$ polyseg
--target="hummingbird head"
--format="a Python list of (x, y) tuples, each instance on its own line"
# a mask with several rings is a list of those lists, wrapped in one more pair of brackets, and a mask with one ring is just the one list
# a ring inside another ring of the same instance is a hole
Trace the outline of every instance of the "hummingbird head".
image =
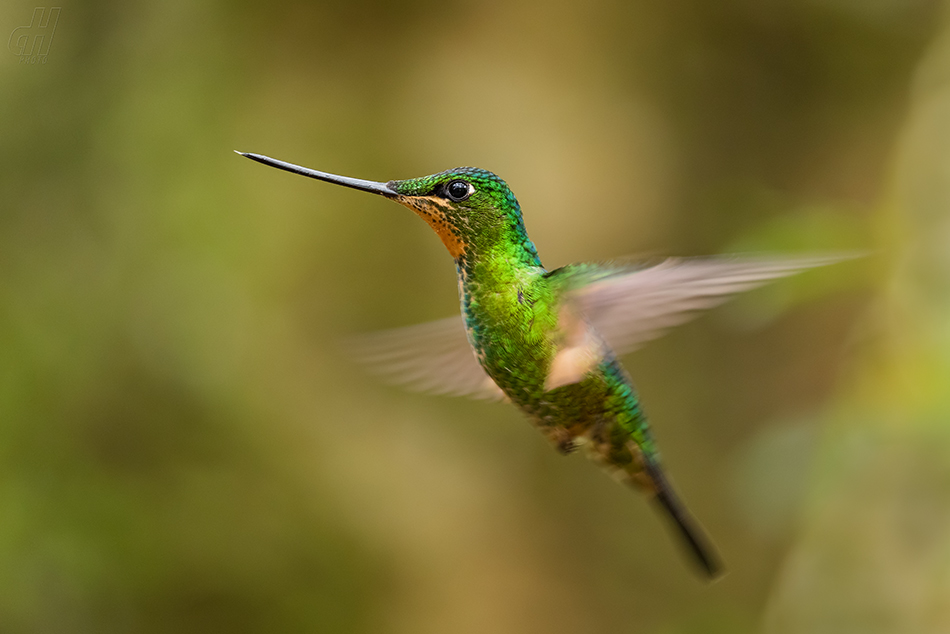
[(261, 163), (313, 178), (381, 195), (399, 202), (412, 210), (429, 224), (457, 262), (468, 260), (496, 245), (515, 246), (517, 251), (532, 261), (537, 260), (537, 253), (524, 228), (519, 203), (505, 181), (489, 171), (471, 167), (459, 167), (428, 176), (384, 183), (335, 175), (306, 168), (260, 155), (237, 152), (244, 156)]
[(520, 205), (506, 182), (492, 172), (474, 167), (459, 167), (425, 177), (390, 182), (386, 185), (396, 193), (392, 198), (409, 208), (427, 222), (440, 238), (454, 259), (472, 255), (480, 248), (503, 239), (512, 231), (524, 234)]

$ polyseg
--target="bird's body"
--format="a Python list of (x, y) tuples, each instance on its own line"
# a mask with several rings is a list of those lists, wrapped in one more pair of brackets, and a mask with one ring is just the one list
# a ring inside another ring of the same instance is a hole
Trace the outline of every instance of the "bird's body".
[[(388, 183), (401, 194), (398, 200), (418, 212), (441, 237), (456, 261), (461, 310), (468, 340), (483, 370), (506, 398), (523, 411), (562, 452), (569, 453), (581, 442), (589, 442), (591, 453), (607, 468), (625, 480), (641, 482), (653, 489), (652, 479), (639, 477), (647, 463), (657, 465), (656, 451), (631, 381), (604, 340), (589, 323), (571, 294), (597, 271), (596, 265), (575, 265), (551, 271), (544, 269), (524, 226), (520, 206), (507, 184), (494, 174), (475, 168), (459, 168), (426, 178)], [(464, 182), (474, 190), (462, 203), (480, 195), (485, 213), (474, 211), (474, 205), (461, 216), (451, 200), (431, 193), (451, 182)]]
[(570, 302), (569, 268), (548, 272), (538, 264), (498, 266), (496, 273), (476, 265), (471, 272), (459, 268), (461, 309), (469, 341), (483, 369), (508, 400), (528, 415), (541, 432), (562, 452), (569, 453), (579, 444), (590, 441), (591, 450), (603, 464), (619, 475), (634, 476), (642, 469), (642, 459), (655, 457), (655, 451), (636, 393), (628, 376), (606, 343)]
[(560, 451), (567, 454), (583, 443), (591, 456), (615, 477), (646, 492), (666, 511), (709, 576), (719, 573), (718, 561), (703, 534), (679, 502), (662, 471), (657, 450), (633, 384), (617, 357), (702, 309), (716, 305), (731, 294), (836, 258), (715, 258), (666, 262), (649, 268), (626, 265), (574, 264), (547, 272), (525, 230), (519, 204), (506, 183), (491, 172), (475, 168), (459, 168), (421, 178), (383, 183), (340, 177), (252, 154), (243, 156), (285, 170), (385, 196), (410, 207), (436, 231), (456, 263), (462, 317), (377, 334), (366, 339), (361, 356), (398, 382), (427, 391), (507, 399), (522, 411)]

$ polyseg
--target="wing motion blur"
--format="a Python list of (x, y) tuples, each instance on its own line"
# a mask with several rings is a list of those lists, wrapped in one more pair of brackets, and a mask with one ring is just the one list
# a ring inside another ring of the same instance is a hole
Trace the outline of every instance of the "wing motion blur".
[(644, 343), (660, 336), (668, 329), (693, 319), (700, 311), (718, 306), (737, 293), (755, 288), (775, 279), (789, 276), (804, 270), (837, 262), (850, 256), (827, 255), (788, 257), (783, 258), (723, 256), (705, 258), (669, 259), (649, 268), (632, 269), (628, 267), (611, 271), (609, 267), (603, 267), (592, 276), (586, 272), (579, 273), (579, 283), (572, 284), (568, 293), (580, 306), (589, 321), (619, 356), (634, 351)]
[(468, 340), (461, 315), (406, 327), (365, 334), (354, 340), (353, 351), (357, 359), (385, 381), (415, 391), (456, 396), (467, 396), (480, 399), (503, 400), (504, 394), (482, 369)]
[[(701, 311), (721, 304), (735, 294), (808, 269), (838, 262), (856, 256), (836, 254), (779, 257), (721, 256), (702, 258), (670, 259), (646, 268), (641, 265), (587, 264), (570, 265), (550, 272), (548, 277), (562, 288), (564, 301), (572, 302), (618, 356), (636, 350), (644, 343), (660, 336), (668, 329), (689, 321)], [(416, 391), (497, 400), (504, 399), (503, 394), (481, 367), (468, 341), (461, 315), (412, 326), (362, 335), (353, 345), (355, 357), (388, 382)]]

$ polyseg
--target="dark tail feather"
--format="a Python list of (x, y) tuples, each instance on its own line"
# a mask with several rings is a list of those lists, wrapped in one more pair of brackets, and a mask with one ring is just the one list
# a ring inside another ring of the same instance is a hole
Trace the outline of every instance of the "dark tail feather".
[(656, 488), (655, 501), (672, 521), (684, 539), (686, 545), (703, 571), (710, 580), (720, 577), (724, 573), (722, 562), (704, 531), (693, 518), (677, 497), (657, 464), (648, 464), (647, 470)]

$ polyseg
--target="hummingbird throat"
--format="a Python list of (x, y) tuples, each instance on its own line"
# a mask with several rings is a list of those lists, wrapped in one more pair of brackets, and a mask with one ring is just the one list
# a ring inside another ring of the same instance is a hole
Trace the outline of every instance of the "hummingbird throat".
[(467, 245), (457, 229), (453, 226), (447, 215), (452, 209), (444, 199), (434, 196), (398, 196), (393, 199), (411, 209), (419, 216), (429, 224), (445, 245), (453, 259), (457, 259), (465, 253)]

